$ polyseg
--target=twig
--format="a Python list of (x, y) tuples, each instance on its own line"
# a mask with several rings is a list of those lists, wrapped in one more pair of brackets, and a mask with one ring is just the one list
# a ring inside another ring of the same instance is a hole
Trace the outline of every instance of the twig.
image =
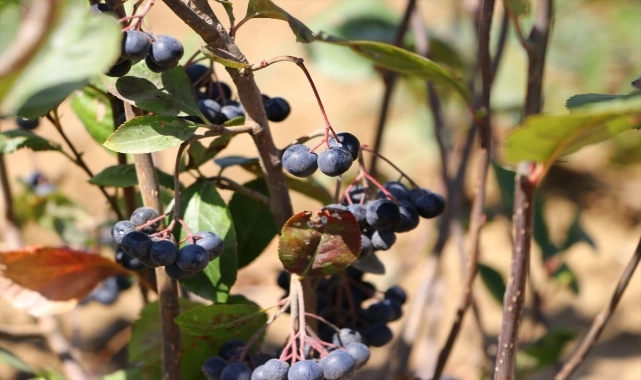
[[(77, 151), (75, 147), (64, 131), (60, 122), (59, 116), (56, 108), (46, 115), (46, 118), (53, 123), (56, 129), (64, 140), (69, 148), (72, 152), (74, 157), (71, 161), (84, 170), (87, 175), (91, 178), (94, 176), (92, 172), (84, 161), (81, 154)], [(98, 186), (110, 205), (119, 220), (123, 220), (124, 218), (118, 205), (116, 200), (108, 194), (104, 186)]]
[(461, 327), (464, 315), (472, 300), (472, 287), (477, 271), (479, 250), (480, 230), (484, 222), (484, 211), (486, 184), (489, 166), (492, 137), (491, 130), (490, 93), (492, 82), (492, 59), (490, 53), (490, 32), (494, 7), (494, 0), (484, 0), (481, 6), (478, 39), (478, 53), (482, 82), (482, 106), (486, 113), (480, 120), (481, 124), (479, 126), (480, 132), (479, 136), (480, 144), (477, 161), (478, 178), (470, 218), (470, 233), (468, 255), (466, 262), (466, 272), (461, 296), (454, 321), (447, 339), (439, 354), (432, 379), (439, 379), (441, 375)]
[[(176, 281), (168, 276), (163, 267), (158, 267), (155, 272), (157, 281), (157, 290), (159, 297), (162, 330), (163, 352), (163, 380), (181, 380), (181, 340), (180, 331), (174, 320), (179, 313), (177, 286)], [(160, 199), (160, 190), (151, 154), (134, 154), (135, 165), (140, 191), (144, 206), (153, 208), (162, 214), (163, 208)], [(125, 112), (127, 120), (134, 118), (135, 114), (130, 104), (125, 103)], [(179, 192), (179, 186), (174, 191)]]
[[(510, 274), (504, 297), (503, 317), (495, 367), (494, 380), (510, 380), (514, 378), (519, 333), (524, 303), (526, 280), (529, 268), (534, 200), (534, 194), (537, 183), (533, 182), (528, 178), (531, 173), (532, 164), (526, 162), (522, 162), (517, 165), (517, 172), (515, 180), (514, 219), (513, 233), (514, 241)], [(541, 112), (542, 107), (543, 75), (551, 21), (553, 13), (553, 0), (538, 0), (534, 17), (534, 24), (529, 36), (527, 43), (523, 45), (528, 55), (528, 78), (524, 109), (524, 117)], [(517, 21), (514, 26), (519, 26)]]
[(238, 193), (267, 205), (270, 203), (270, 198), (259, 192), (248, 188), (226, 177), (220, 176), (206, 178), (213, 182), (218, 188), (223, 189), (231, 190)]
[[(391, 71), (383, 71), (383, 80), (385, 88), (381, 102), (373, 147), (374, 152), (380, 152), (382, 144), (382, 138), (387, 119), (391, 98), (396, 82), (397, 74)], [(416, 0), (408, 0), (403, 17), (397, 28), (393, 43), (394, 46), (400, 47), (403, 43), (403, 39), (408, 28), (411, 16), (416, 6)], [(377, 166), (378, 155), (372, 155), (369, 164), (369, 171), (375, 178), (377, 175)]]
[(60, 327), (58, 322), (54, 316), (44, 316), (39, 318), (38, 323), (43, 335), (45, 338), (51, 350), (57, 355), (61, 362), (64, 374), (66, 379), (81, 380), (88, 379), (88, 375), (86, 371), (82, 366), (76, 355), (72, 352), (71, 348), (67, 340), (60, 330)]
[[(105, 92), (92, 85), (87, 85), (96, 91), (100, 91), (109, 101), (111, 106), (112, 112), (112, 120), (115, 131), (120, 127), (117, 123), (119, 116), (116, 111), (121, 101), (115, 96)], [(135, 210), (136, 206), (135, 190), (133, 186), (123, 188), (123, 196), (125, 204), (125, 210), (127, 215), (131, 215), (134, 210)], [(123, 153), (117, 153), (117, 159), (119, 165), (127, 165), (127, 155)]]
[(634, 252), (617, 283), (615, 290), (607, 304), (595, 318), (590, 329), (581, 342), (578, 348), (572, 355), (556, 376), (554, 380), (565, 380), (569, 378), (588, 355), (598, 340), (602, 332), (618, 304), (641, 258), (641, 239), (640, 239)]

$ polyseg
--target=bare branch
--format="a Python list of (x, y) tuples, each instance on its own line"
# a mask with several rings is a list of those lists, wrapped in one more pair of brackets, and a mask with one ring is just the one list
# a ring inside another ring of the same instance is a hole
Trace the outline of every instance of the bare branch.
[(585, 359), (598, 340), (602, 332), (617, 306), (641, 258), (641, 237), (634, 252), (625, 268), (609, 301), (599, 314), (595, 318), (589, 331), (582, 341), (577, 349), (555, 377), (555, 380), (565, 380), (569, 378), (578, 367)]

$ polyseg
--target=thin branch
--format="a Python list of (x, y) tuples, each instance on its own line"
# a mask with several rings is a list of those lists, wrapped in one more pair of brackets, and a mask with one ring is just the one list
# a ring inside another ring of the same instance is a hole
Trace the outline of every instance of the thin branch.
[(466, 263), (466, 272), (464, 280), (463, 289), (453, 324), (445, 344), (439, 354), (432, 379), (439, 379), (443, 371), (461, 327), (464, 315), (472, 299), (472, 287), (477, 271), (479, 251), (480, 230), (484, 222), (485, 192), (491, 154), (492, 133), (491, 128), (490, 94), (492, 83), (492, 60), (490, 52), (490, 33), (494, 9), (494, 0), (484, 0), (481, 6), (478, 39), (478, 53), (482, 83), (482, 107), (485, 112), (485, 116), (480, 118), (479, 133), (480, 147), (477, 160), (478, 177), (470, 218), (470, 232), (468, 253)]
[(555, 380), (565, 380), (569, 378), (588, 355), (598, 340), (602, 332), (617, 306), (641, 258), (641, 239), (640, 239), (634, 252), (617, 283), (614, 293), (607, 304), (595, 318), (591, 327), (577, 349), (555, 377)]
[(55, 316), (43, 316), (38, 319), (39, 327), (51, 350), (57, 355), (61, 362), (64, 375), (67, 379), (82, 380), (89, 378), (88, 374), (82, 366), (80, 361), (72, 351), (69, 343), (61, 331), (59, 323)]
[[(84, 170), (87, 175), (92, 179), (94, 175), (83, 159), (81, 155), (77, 150), (64, 131), (60, 122), (59, 116), (56, 107), (53, 111), (46, 115), (47, 119), (53, 124), (72, 152), (74, 157), (71, 161)], [(108, 194), (104, 186), (98, 186), (100, 191), (102, 192), (119, 220), (123, 220), (124, 218), (118, 205), (116, 200)]]
[[(388, 115), (389, 108), (393, 91), (396, 83), (397, 74), (391, 71), (383, 71), (383, 80), (385, 88), (381, 102), (375, 137), (373, 147), (374, 152), (380, 152), (382, 144), (382, 138)], [(411, 16), (416, 7), (416, 0), (408, 0), (403, 17), (397, 28), (394, 40), (392, 45), (399, 47), (402, 45), (404, 37), (408, 28)], [(377, 166), (378, 155), (372, 155), (369, 165), (369, 171), (373, 177), (377, 177)]]
[[(157, 282), (157, 290), (159, 297), (163, 347), (163, 380), (181, 380), (181, 341), (180, 330), (174, 321), (179, 313), (178, 296), (176, 280), (169, 277), (163, 267), (157, 267), (155, 271)], [(163, 206), (160, 200), (160, 190), (155, 168), (151, 154), (134, 154), (136, 172), (140, 191), (144, 206), (153, 208), (161, 214), (163, 213)], [(127, 121), (134, 118), (135, 114), (130, 104), (125, 103), (125, 112)], [(178, 192), (179, 188), (174, 189)]]
[[(526, 162), (522, 162), (517, 165), (517, 172), (515, 180), (514, 217), (513, 231), (514, 241), (509, 279), (504, 297), (504, 305), (501, 332), (499, 337), (497, 357), (495, 367), (494, 380), (510, 380), (514, 378), (516, 361), (516, 353), (518, 349), (519, 335), (526, 291), (526, 281), (529, 269), (535, 190), (537, 184), (529, 179), (533, 165)], [(527, 42), (524, 46), (528, 55), (528, 77), (524, 108), (524, 116), (536, 114), (542, 110), (543, 76), (553, 10), (553, 0), (538, 0), (534, 17), (534, 23)], [(519, 26), (517, 21), (514, 26)]]
[(230, 190), (260, 202), (266, 205), (270, 205), (270, 198), (257, 191), (248, 188), (226, 177), (220, 176), (214, 176), (206, 179), (213, 182), (218, 188), (223, 189)]

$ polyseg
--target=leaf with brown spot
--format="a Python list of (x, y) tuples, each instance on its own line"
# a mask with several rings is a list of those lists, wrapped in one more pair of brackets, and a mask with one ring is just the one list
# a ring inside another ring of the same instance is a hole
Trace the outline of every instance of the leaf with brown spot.
[(20, 286), (38, 293), (49, 300), (58, 301), (64, 301), (74, 299), (83, 299), (99, 283), (108, 277), (123, 273), (133, 275), (115, 262), (99, 255), (88, 252), (63, 248), (36, 246), (31, 246), (19, 250), (0, 253), (0, 264), (4, 265), (3, 276)]
[(285, 269), (292, 273), (308, 276), (321, 276), (328, 275), (342, 271), (359, 258), (361, 245), (361, 232), (358, 224), (353, 214), (348, 211), (332, 208), (325, 208), (316, 212), (307, 211), (298, 213), (290, 218), (282, 228), (278, 250), (280, 259)]

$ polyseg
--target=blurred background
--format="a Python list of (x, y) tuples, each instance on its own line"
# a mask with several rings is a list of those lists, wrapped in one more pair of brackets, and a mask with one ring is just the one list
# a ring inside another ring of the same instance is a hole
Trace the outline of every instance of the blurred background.
[[(541, 297), (540, 308), (551, 327), (572, 327), (579, 335), (567, 346), (566, 355), (570, 353), (608, 299), (641, 234), (641, 132), (634, 130), (565, 158), (554, 167), (539, 191), (545, 203), (541, 214), (552, 244), (563, 248), (571, 226), (578, 226), (584, 237), (559, 254), (570, 274), (551, 278), (544, 269), (540, 246), (533, 246), (532, 284)], [(629, 84), (641, 74), (641, 0), (558, 0), (545, 74), (545, 112), (564, 112), (565, 99), (580, 93), (624, 94), (633, 91)], [(318, 89), (333, 128), (355, 134), (362, 143), (373, 143), (384, 87), (380, 74), (366, 61), (342, 47), (314, 44), (307, 46), (297, 43), (286, 22), (255, 18), (240, 28), (235, 41), (251, 63), (283, 54), (303, 57)], [(77, 231), (62, 233), (46, 223), (25, 222), (21, 233), (26, 245), (79, 244), (71, 236), (91, 236), (111, 216), (100, 192), (88, 183), (86, 174), (55, 152), (38, 153), (22, 150), (5, 157), (16, 205), (28, 190), (24, 182), (33, 171), (41, 173), (75, 204), (67, 209), (77, 221)], [(440, 158), (422, 81), (401, 77), (394, 92), (381, 151), (422, 186), (446, 194), (440, 173)], [(62, 316), (63, 331), (94, 376), (111, 373), (125, 363), (129, 324), (136, 319), (143, 302), (138, 291), (131, 289), (123, 292), (114, 306), (89, 303)], [(403, 0), (278, 0), (274, 1), (312, 29), (348, 38), (391, 42), (407, 2)], [(574, 378), (641, 380), (641, 275), (638, 269), (601, 339)], [(438, 289), (431, 289), (430, 305), (423, 315), (425, 326), (416, 338), (408, 372), (427, 379), (453, 319), (462, 279), (461, 260), (458, 246), (450, 240), (440, 260)], [(477, 51), (471, 14), (476, 0), (418, 0), (418, 7), (434, 50), (439, 46), (439, 59), (467, 79)], [(293, 111), (285, 122), (271, 125), (277, 147), (281, 147), (324, 126), (313, 94), (301, 70), (285, 62), (256, 73), (256, 81), (264, 94), (287, 98)], [(483, 341), (469, 312), (445, 372), (451, 379), (481, 379), (485, 344), (495, 344), (501, 321), (501, 307), (479, 277), (474, 290), (487, 341)], [(419, 228), (401, 236), (393, 249), (379, 255), (388, 268), (384, 276), (367, 276), (369, 280), (383, 288), (398, 283), (408, 291), (411, 300), (424, 273), (422, 267), (435, 241), (437, 221), (422, 221)], [(495, 139), (499, 145), (506, 133), (519, 122), (525, 87), (526, 57), (514, 34), (510, 33), (492, 95), (495, 118)], [(36, 368), (48, 367), (59, 370), (59, 362), (37, 334), (28, 334), (35, 318), (15, 309), (0, 297), (0, 345)], [(487, 221), (481, 236), (481, 262), (507, 277), (511, 251), (510, 222), (503, 209), (499, 178), (492, 173), (488, 184)], [(275, 239), (262, 256), (241, 271), (232, 293), (240, 293), (264, 307), (273, 305), (282, 295), (275, 281), (280, 268)], [(92, 139), (66, 102), (61, 107), (63, 127), (94, 173), (116, 163), (115, 156)], [(187, 57), (203, 42), (160, 2), (156, 2), (146, 22), (155, 34), (169, 34), (183, 41)], [(443, 94), (450, 142), (459, 145), (469, 128), (468, 117), (455, 97)], [(373, 350), (373, 359), (356, 377), (364, 379), (378, 378), (390, 357), (389, 346)], [(249, 136), (238, 136), (222, 154), (252, 157), (254, 149)], [(265, 346), (277, 347), (286, 339), (286, 319), (281, 318), (269, 331)], [(531, 322), (529, 307), (521, 332), (523, 342), (533, 342), (543, 334), (543, 328)], [(464, 219), (468, 214), (476, 174), (471, 164), (465, 186)], [(166, 172), (171, 172), (176, 149), (154, 155), (155, 162)], [(322, 204), (292, 192), (295, 211), (319, 208)], [(37, 133), (52, 140), (63, 143), (52, 125), (43, 119)], [(241, 183), (253, 178), (246, 170), (229, 168), (225, 175)], [(553, 367), (528, 375), (533, 379), (550, 379), (557, 370)], [(234, 11), (238, 21), (245, 15), (247, 1), (234, 0)], [(397, 176), (391, 167), (379, 162), (380, 175), (393, 180)], [(15, 371), (0, 362), (0, 379), (14, 379)], [(503, 10), (498, 2), (494, 25), (496, 37)], [(335, 184), (328, 176), (315, 175), (331, 191)], [(219, 169), (214, 163), (202, 167), (205, 174), (215, 175)], [(12, 120), (0, 120), (2, 132), (16, 127)], [(216, 71), (221, 80), (232, 83), (219, 65)], [(221, 20), (226, 20), (223, 8), (211, 3)], [(398, 331), (405, 321), (391, 323), (392, 330)], [(405, 46), (412, 48), (414, 38), (408, 37)], [(232, 195), (227, 191), (220, 191), (226, 200)], [(503, 164), (497, 147), (497, 163)], [(526, 17), (525, 30), (532, 24)]]

